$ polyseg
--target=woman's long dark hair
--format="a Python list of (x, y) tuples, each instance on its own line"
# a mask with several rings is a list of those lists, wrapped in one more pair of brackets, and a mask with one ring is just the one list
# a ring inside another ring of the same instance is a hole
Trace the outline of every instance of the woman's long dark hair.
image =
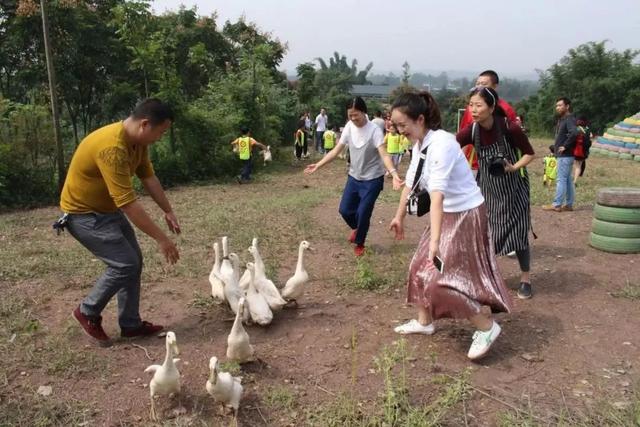
[(417, 120), (422, 114), (425, 120), (425, 124), (428, 129), (435, 130), (441, 129), (442, 125), (441, 114), (438, 106), (434, 98), (427, 92), (419, 92), (417, 93), (406, 93), (399, 96), (394, 102), (392, 106), (392, 110), (398, 109), (401, 112), (409, 117), (413, 120)]
[(356, 96), (348, 101), (346, 106), (347, 110), (354, 108), (359, 111), (366, 114), (367, 112), (367, 106), (364, 100), (364, 99), (359, 96)]
[(477, 86), (470, 91), (469, 99), (473, 96), (478, 95), (482, 98), (489, 107), (494, 107), (494, 116), (506, 117), (506, 114), (502, 107), (499, 104), (499, 97), (497, 93), (494, 89), (487, 87)]

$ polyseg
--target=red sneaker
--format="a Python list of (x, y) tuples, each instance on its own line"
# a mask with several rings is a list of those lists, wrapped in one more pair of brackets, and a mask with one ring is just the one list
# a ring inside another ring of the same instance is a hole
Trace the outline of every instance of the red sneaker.
[(130, 329), (121, 329), (121, 336), (129, 338), (136, 337), (141, 337), (148, 336), (156, 334), (164, 329), (164, 327), (160, 325), (155, 325), (151, 323), (146, 321), (142, 321), (142, 323), (139, 327)]
[(80, 310), (80, 305), (72, 313), (72, 315), (79, 323), (86, 335), (92, 338), (101, 346), (108, 346), (111, 344), (109, 336), (106, 334), (101, 325), (102, 318), (100, 315), (96, 318), (90, 318), (84, 315)]
[(364, 255), (365, 251), (365, 246), (363, 245), (357, 245), (354, 249), (354, 253), (356, 257), (360, 257), (360, 256)]
[(351, 233), (349, 239), (348, 239), (350, 243), (355, 243), (356, 233), (357, 235), (357, 229), (353, 229)]

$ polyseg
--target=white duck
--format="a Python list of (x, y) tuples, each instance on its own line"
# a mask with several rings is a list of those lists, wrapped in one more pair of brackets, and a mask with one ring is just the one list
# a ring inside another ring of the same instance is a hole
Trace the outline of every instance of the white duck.
[(272, 160), (272, 154), (270, 148), (270, 146), (267, 146), (266, 150), (263, 150), (263, 166), (266, 166), (267, 162), (271, 162)]
[(282, 290), (281, 294), (284, 299), (291, 300), (295, 300), (302, 295), (305, 284), (309, 281), (309, 276), (304, 267), (304, 251), (311, 248), (309, 242), (305, 241), (302, 241), (299, 246), (298, 259), (295, 274), (286, 282), (285, 286)]
[(215, 257), (214, 264), (209, 276), (209, 281), (211, 285), (211, 293), (214, 298), (221, 301), (225, 301), (224, 288), (224, 283), (216, 276), (220, 276), (220, 266), (221, 268), (220, 259), (219, 245), (216, 241), (213, 246)]
[(157, 421), (154, 398), (155, 395), (166, 395), (179, 393), (181, 389), (180, 384), (180, 374), (175, 364), (180, 360), (172, 356), (179, 355), (179, 350), (177, 344), (175, 332), (167, 332), (166, 337), (166, 355), (163, 365), (150, 365), (143, 372), (153, 372), (154, 374), (149, 384), (151, 403), (151, 408), (150, 413), (152, 420)]
[[(221, 271), (219, 278), (224, 284), (224, 292), (225, 298), (233, 312), (237, 314), (238, 310), (238, 301), (245, 295), (239, 287), (237, 278), (238, 274), (236, 273), (239, 269), (240, 260), (237, 254), (232, 253), (228, 255), (228, 260), (232, 266), (231, 270)], [(249, 311), (247, 306), (242, 314), (243, 321), (249, 321)]]
[(243, 390), (240, 377), (233, 377), (229, 372), (218, 372), (218, 359), (211, 356), (209, 366), (210, 372), (209, 377), (206, 383), (206, 390), (216, 401), (221, 403), (223, 408), (228, 407), (232, 407), (235, 417), (237, 414)]
[[(257, 246), (257, 239), (254, 238), (252, 246), (248, 248), (248, 250), (254, 258), (255, 274), (254, 284), (255, 288), (265, 299), (272, 311), (277, 311), (286, 305), (286, 300), (283, 299), (274, 283), (266, 277), (264, 265)], [(245, 292), (247, 292), (248, 286), (248, 281), (245, 289), (244, 287)], [(243, 290), (242, 278), (240, 286)], [(247, 274), (248, 270), (244, 273)]]
[[(258, 249), (258, 239), (254, 237), (251, 245), (247, 250), (253, 255), (256, 275), (256, 277), (260, 277), (265, 274), (265, 266), (261, 256)], [(248, 288), (250, 276), (248, 270), (245, 270), (241, 278), (240, 277), (239, 285), (242, 290), (246, 292)]]
[(239, 363), (243, 363), (255, 360), (253, 347), (250, 343), (249, 336), (243, 326), (240, 312), (244, 310), (245, 303), (245, 299), (241, 298), (238, 303), (238, 311), (236, 314), (235, 320), (230, 333), (227, 339), (227, 350), (226, 354), (228, 359), (238, 361)]
[(222, 240), (222, 246), (223, 256), (220, 268), (220, 272), (223, 277), (232, 273), (233, 273), (233, 267), (231, 262), (229, 258), (228, 243), (228, 237), (223, 235)]
[(247, 265), (247, 269), (250, 273), (250, 278), (249, 285), (246, 296), (246, 299), (248, 303), (251, 319), (256, 323), (263, 326), (270, 324), (273, 319), (273, 314), (266, 299), (255, 289), (255, 267), (253, 263), (249, 262)]

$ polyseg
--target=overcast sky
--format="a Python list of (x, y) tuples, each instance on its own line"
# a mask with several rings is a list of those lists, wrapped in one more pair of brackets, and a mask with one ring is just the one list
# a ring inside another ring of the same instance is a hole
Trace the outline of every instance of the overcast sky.
[(222, 2), (207, 0), (154, 0), (151, 7), (158, 13), (176, 9), (182, 4), (188, 7), (196, 6), (200, 15), (218, 14), (220, 28), (227, 19), (234, 21), (244, 14), (246, 18), (288, 44), (289, 50), (280, 68), (294, 75), (296, 65), (319, 57), (328, 58), (336, 51), (358, 61), (362, 67), (372, 60), (376, 72), (399, 71), (403, 62), (408, 60), (412, 71), (431, 70), (459, 70), (480, 71), (491, 67), (503, 75), (520, 76), (534, 73), (534, 69), (546, 69), (565, 55), (568, 49), (589, 41), (610, 40), (606, 47), (620, 50), (640, 48), (640, 0), (530, 0), (526, 1), (488, 0), (481, 1), (383, 0), (358, 1), (354, 0), (301, 1), (291, 0), (229, 0)]

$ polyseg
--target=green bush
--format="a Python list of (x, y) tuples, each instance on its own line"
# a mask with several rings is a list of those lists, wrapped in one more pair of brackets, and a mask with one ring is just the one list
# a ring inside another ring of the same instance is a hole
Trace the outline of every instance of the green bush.
[(0, 99), (0, 209), (21, 206), (35, 206), (55, 202), (57, 198), (56, 177), (54, 163), (54, 145), (49, 112), (45, 107), (40, 106), (14, 103)]

